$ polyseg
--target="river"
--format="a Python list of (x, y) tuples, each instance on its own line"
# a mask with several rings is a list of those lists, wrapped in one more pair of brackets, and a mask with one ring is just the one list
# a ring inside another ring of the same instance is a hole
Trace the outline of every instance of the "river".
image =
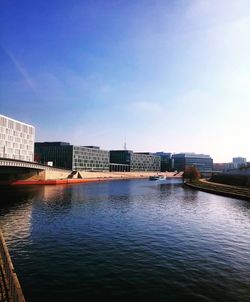
[(214, 195), (190, 189), (176, 183), (161, 183), (145, 180), (117, 180), (108, 182), (61, 186), (33, 186), (6, 188), (0, 188), (0, 222), (10, 254), (27, 302), (54, 301), (127, 301), (131, 300), (146, 301), (227, 301), (250, 301), (250, 202)]

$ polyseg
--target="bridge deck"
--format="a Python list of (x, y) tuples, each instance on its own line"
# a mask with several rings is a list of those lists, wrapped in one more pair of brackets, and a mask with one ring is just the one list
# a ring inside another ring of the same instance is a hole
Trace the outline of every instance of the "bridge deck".
[(0, 156), (0, 167), (13, 167), (26, 168), (40, 170), (60, 171), (69, 171), (71, 170), (56, 167), (52, 166), (49, 166), (37, 163), (38, 162), (31, 162), (18, 160), (6, 158), (1, 158)]

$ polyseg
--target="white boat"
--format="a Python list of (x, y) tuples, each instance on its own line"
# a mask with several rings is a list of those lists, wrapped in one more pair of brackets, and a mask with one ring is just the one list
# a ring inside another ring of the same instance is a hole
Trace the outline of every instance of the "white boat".
[(154, 176), (150, 176), (149, 179), (150, 180), (155, 180), (159, 181), (166, 180), (166, 176), (162, 175), (152, 175)]

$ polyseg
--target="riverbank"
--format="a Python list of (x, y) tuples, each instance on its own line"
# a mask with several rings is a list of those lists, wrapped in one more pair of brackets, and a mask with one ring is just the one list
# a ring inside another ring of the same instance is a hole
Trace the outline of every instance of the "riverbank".
[(25, 302), (25, 299), (23, 295), (22, 289), (14, 269), (10, 255), (1, 230), (0, 231), (0, 301), (3, 302), (16, 301), (21, 302)]
[(250, 188), (228, 185), (217, 183), (212, 182), (204, 179), (202, 179), (193, 183), (187, 182), (184, 184), (191, 188), (200, 190), (206, 192), (224, 196), (229, 197), (247, 200), (250, 201)]
[(152, 172), (96, 172), (80, 171), (81, 178), (69, 178), (61, 179), (39, 180), (23, 180), (5, 181), (1, 181), (1, 185), (47, 185), (70, 184), (77, 184), (82, 183), (97, 182), (113, 180), (117, 180), (140, 179), (145, 179), (152, 175), (157, 174), (163, 175), (170, 178), (181, 178), (182, 176), (173, 172), (166, 172), (162, 173)]

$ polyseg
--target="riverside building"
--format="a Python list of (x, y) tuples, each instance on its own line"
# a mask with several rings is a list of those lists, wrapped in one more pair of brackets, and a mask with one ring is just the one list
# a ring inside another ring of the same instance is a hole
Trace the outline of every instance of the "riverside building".
[(134, 151), (124, 150), (111, 150), (110, 153), (110, 171), (115, 172), (130, 172), (131, 168), (131, 155), (133, 152)]
[(111, 150), (110, 153), (110, 171), (160, 171), (161, 167), (161, 157), (153, 154), (151, 153), (144, 152), (140, 153), (138, 152), (134, 152), (130, 150)]
[(179, 171), (184, 171), (186, 167), (190, 166), (194, 166), (201, 172), (205, 172), (212, 171), (213, 169), (213, 160), (210, 156), (210, 155), (199, 154), (191, 153), (180, 153), (178, 154), (174, 154), (172, 155), (172, 159), (173, 169)]
[(13, 119), (3, 115), (0, 115), (0, 157), (5, 158), (20, 160), (32, 162), (34, 161), (34, 149), (35, 131), (35, 127), (31, 125)]
[(242, 157), (234, 157), (232, 160), (232, 161), (234, 168), (236, 168), (243, 167), (247, 165), (247, 161), (246, 158)]
[(171, 153), (160, 152), (156, 152), (156, 153), (153, 154), (159, 156), (160, 156), (161, 160), (161, 172), (171, 171)]
[(94, 146), (80, 146), (70, 145), (69, 143), (61, 142), (36, 142), (35, 145), (35, 157), (36, 161), (43, 164), (47, 164), (49, 163), (54, 166), (75, 171), (77, 170), (98, 171), (109, 171), (109, 151), (102, 150), (98, 147)]
[(157, 172), (161, 170), (161, 157), (148, 152), (142, 153), (144, 152), (138, 153), (139, 152), (135, 153), (133, 151), (131, 159), (131, 171), (157, 171)]

